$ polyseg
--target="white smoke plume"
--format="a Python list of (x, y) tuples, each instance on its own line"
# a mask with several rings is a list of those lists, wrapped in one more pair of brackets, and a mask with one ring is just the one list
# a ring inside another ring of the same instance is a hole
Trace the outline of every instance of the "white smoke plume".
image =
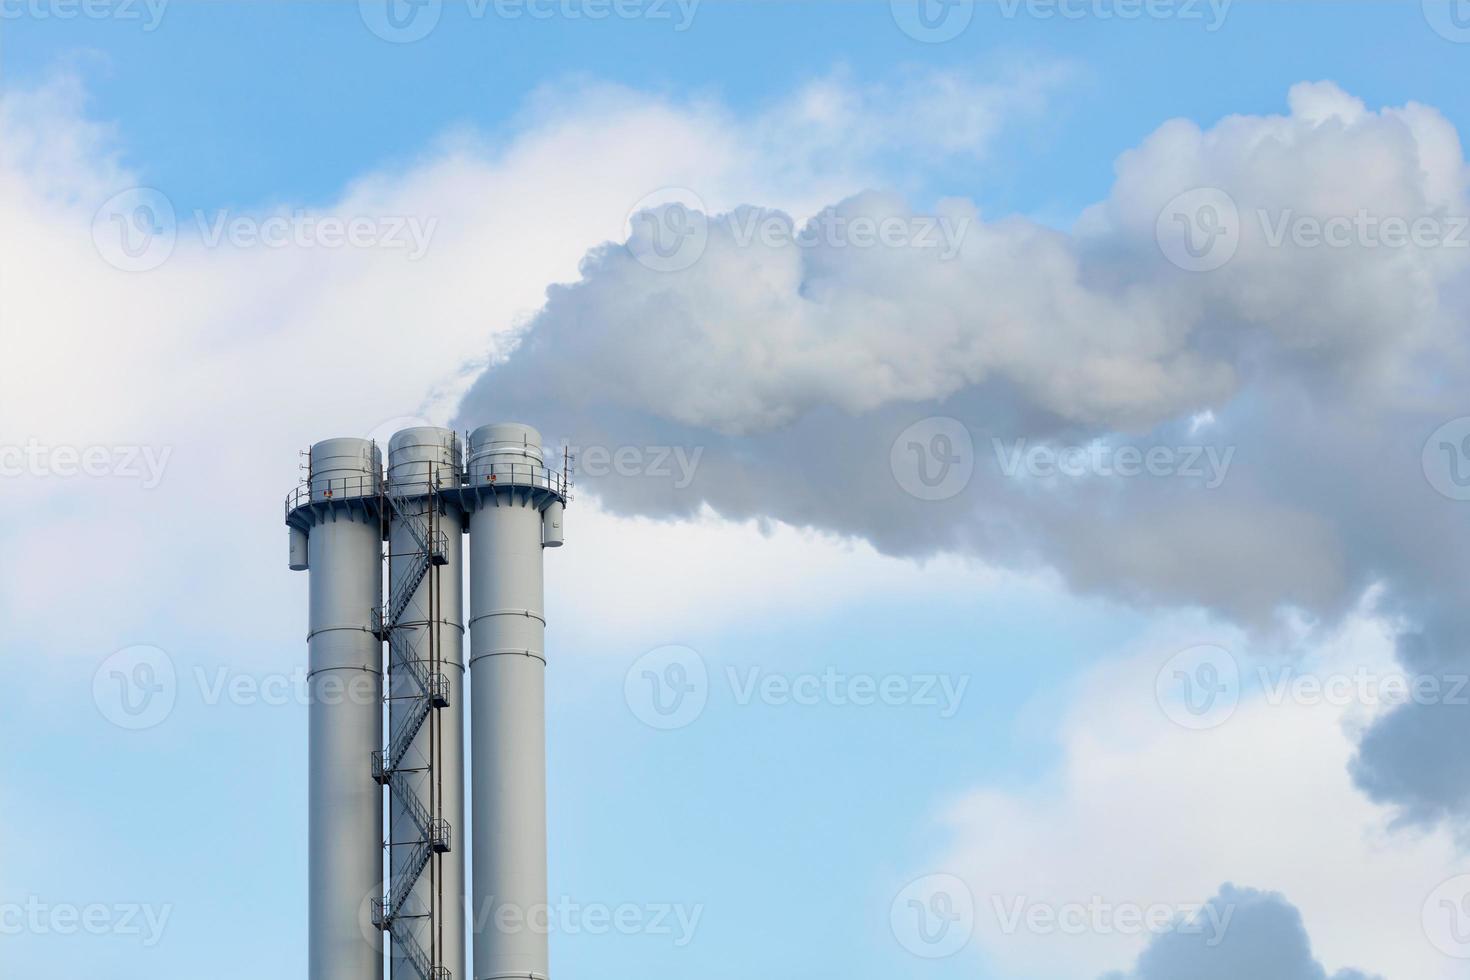
[[(461, 405), (461, 418), (535, 416), (551, 438), (580, 450), (581, 485), (618, 510), (658, 516), (690, 514), (707, 504), (729, 518), (767, 517), (863, 537), (890, 553), (917, 556), (956, 551), (1002, 565), (1057, 568), (1074, 588), (1144, 606), (1207, 608), (1266, 635), (1285, 617), (1332, 624), (1375, 584), (1388, 613), (1403, 615), (1402, 660), (1417, 671), (1466, 667), (1463, 568), (1470, 487), (1470, 415), (1464, 327), (1470, 314), (1467, 168), (1457, 130), (1432, 108), (1415, 104), (1375, 111), (1328, 82), (1294, 86), (1286, 115), (1226, 118), (1208, 129), (1170, 121), (1117, 161), (1113, 191), (1064, 232), (1016, 216), (987, 221), (969, 201), (943, 200), (921, 212), (890, 191), (859, 193), (800, 220), (752, 206), (707, 214), (696, 186), (632, 217), (626, 241), (605, 243), (585, 256), (577, 282), (553, 288), (510, 355), (486, 371)], [(1470, 709), (1407, 705), (1368, 733), (1356, 766), (1361, 786), (1417, 821), (1466, 814), (1470, 787), (1460, 739), (1470, 732)]]

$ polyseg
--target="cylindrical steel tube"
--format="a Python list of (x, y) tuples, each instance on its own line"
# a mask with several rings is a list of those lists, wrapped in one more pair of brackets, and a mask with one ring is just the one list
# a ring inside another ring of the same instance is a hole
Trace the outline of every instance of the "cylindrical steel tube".
[(501, 980), (514, 977), (544, 980), (548, 975), (548, 937), (544, 683), (543, 527), (536, 490), (516, 484), (541, 467), (540, 436), (528, 425), (506, 424), (480, 427), (471, 435), (468, 479), (478, 490), (476, 507), (470, 518), (472, 759), (474, 980)]
[[(408, 746), (390, 790), (390, 865), (395, 880), (408, 871), (424, 834), (413, 813), (449, 822), (448, 852), (434, 855), (402, 907), (394, 912), (401, 917), (395, 936), (406, 936), (456, 980), (466, 977), (464, 898), (468, 829), (464, 817), (464, 680), (462, 588), (462, 514), (457, 506), (438, 497), (438, 491), (459, 486), (462, 468), (458, 436), (449, 429), (420, 427), (398, 432), (389, 443), (389, 491), (401, 501), (393, 511), (389, 529), (390, 609), (407, 599), (390, 643), (390, 737), (408, 723), (424, 703), (420, 680), (441, 675), (447, 684), (448, 707), (433, 709)], [(420, 980), (405, 943), (394, 940), (391, 959), (393, 980)], [(415, 532), (442, 553), (436, 562), (422, 568), (423, 549)]]
[(382, 955), (363, 923), (367, 901), (382, 889), (382, 795), (372, 775), (371, 753), (382, 744), (382, 646), (373, 632), (372, 613), (382, 600), (381, 521), (368, 499), (375, 495), (380, 466), (375, 448), (365, 439), (333, 439), (312, 447), (313, 522), (310, 528), (309, 695), (309, 980), (382, 980)]

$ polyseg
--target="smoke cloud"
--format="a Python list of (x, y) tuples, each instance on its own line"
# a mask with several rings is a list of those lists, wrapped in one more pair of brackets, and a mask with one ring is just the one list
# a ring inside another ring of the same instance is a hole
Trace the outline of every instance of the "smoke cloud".
[(1331, 975), (1313, 958), (1308, 937), (1297, 909), (1280, 896), (1226, 884), (1201, 914), (1221, 921), (1228, 914), (1230, 924), (1221, 939), (1199, 930), (1180, 929), (1164, 933), (1155, 938), (1130, 973), (1109, 973), (1099, 980), (1238, 980), (1247, 976), (1257, 980), (1374, 980), (1357, 970), (1345, 969)]
[[(865, 192), (804, 216), (750, 207), (711, 213), (695, 188), (674, 189), (631, 216), (625, 241), (602, 244), (585, 255), (577, 282), (553, 287), (511, 352), (484, 373), (461, 404), (460, 419), (534, 416), (552, 441), (577, 451), (580, 486), (617, 511), (660, 517), (692, 515), (707, 505), (730, 519), (767, 518), (862, 537), (895, 555), (966, 554), (1000, 566), (1057, 569), (1074, 589), (1145, 607), (1203, 607), (1266, 635), (1285, 619), (1333, 624), (1376, 584), (1384, 611), (1405, 624), (1400, 656), (1415, 671), (1466, 670), (1463, 572), (1470, 473), (1470, 404), (1463, 328), (1470, 305), (1467, 168), (1457, 130), (1433, 108), (1414, 104), (1375, 111), (1328, 82), (1294, 86), (1286, 115), (1228, 117), (1208, 129), (1172, 120), (1118, 159), (1112, 192), (1064, 232), (1021, 217), (988, 218), (963, 199), (916, 210), (894, 192)], [(1470, 730), (1466, 707), (1405, 705), (1366, 733), (1354, 771), (1362, 787), (1418, 822), (1467, 815), (1467, 763), (1455, 747)]]

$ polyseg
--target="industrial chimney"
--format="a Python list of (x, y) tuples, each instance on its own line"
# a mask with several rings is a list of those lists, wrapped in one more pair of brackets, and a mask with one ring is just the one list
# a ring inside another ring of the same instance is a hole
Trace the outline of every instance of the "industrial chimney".
[[(560, 547), (569, 473), (545, 466), (539, 433), (527, 425), (504, 423), (477, 428), (469, 438), (468, 466), (458, 436), (448, 429), (421, 426), (399, 432), (389, 441), (386, 479), (378, 446), (362, 439), (330, 439), (310, 448), (306, 480), (285, 502), (291, 569), (310, 570), (309, 675), (309, 980), (382, 980), (384, 959), (374, 935), (389, 935), (391, 980), (547, 980), (548, 963), (545, 779), (543, 547)], [(474, 853), (472, 895), (487, 907), (474, 917), (473, 974), (467, 973), (465, 856)], [(473, 749), (470, 832), (465, 833), (464, 713), (467, 666)], [(470, 656), (464, 656), (462, 532), (470, 532)], [(495, 909), (511, 906), (523, 927), (500, 931)], [(386, 837), (382, 813), (386, 788), (389, 816)], [(385, 542), (388, 592), (383, 595)]]

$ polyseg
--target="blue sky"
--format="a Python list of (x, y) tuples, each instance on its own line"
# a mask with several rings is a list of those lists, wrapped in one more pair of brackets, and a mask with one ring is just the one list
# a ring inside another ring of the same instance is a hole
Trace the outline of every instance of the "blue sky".
[[(958, 38), (927, 44), (903, 33), (888, 3), (699, 3), (686, 31), (663, 19), (478, 18), (454, 2), (423, 41), (393, 44), (370, 31), (357, 3), (170, 3), (153, 31), (128, 18), (67, 18), (41, 0), (5, 6), (0, 213), (7, 214), (10, 360), (2, 444), (168, 448), (172, 459), (156, 487), (117, 471), (93, 480), (23, 474), (12, 521), (0, 522), (0, 599), (13, 684), (0, 724), (9, 752), (0, 820), (0, 974), (42, 980), (80, 976), (261, 978), (305, 976), (305, 704), (210, 692), (217, 683), (287, 683), (304, 661), (305, 578), (285, 571), (278, 510), (306, 442), (377, 431), (395, 417), (464, 425), (547, 386), (533, 354), (480, 374), (526, 326), (553, 339), (579, 316), (540, 308), (550, 284), (613, 274), (583, 255), (611, 237), (640, 193), (675, 184), (697, 188), (716, 207), (781, 206), (804, 218), (852, 193), (893, 190), (919, 212), (967, 198), (987, 223), (1021, 217), (1065, 236), (1097, 201), (1126, 210), (1132, 172), (1120, 161), (1169, 121), (1281, 116), (1294, 84), (1329, 80), (1373, 110), (1424, 102), (1461, 134), (1470, 128), (1469, 46), (1438, 35), (1417, 3), (1235, 2), (1215, 31), (1196, 20), (1049, 19), (983, 4)], [(1242, 669), (1292, 662), (1309, 672), (1393, 671), (1392, 608), (1355, 573), (1414, 574), (1305, 518), (1290, 524), (1283, 555), (1319, 542), (1347, 571), (1280, 558), (1322, 588), (1280, 574), (1280, 617), (1267, 625), (1230, 589), (1203, 582), (1220, 551), (1152, 578), (1138, 569), (1194, 537), (1135, 537), (1126, 500), (1023, 487), (983, 526), (940, 504), (891, 527), (870, 517), (901, 496), (880, 457), (881, 492), (841, 482), (866, 468), (792, 467), (782, 432), (857, 446), (871, 433), (803, 415), (764, 431), (695, 398), (628, 440), (696, 439), (778, 479), (707, 500), (591, 479), (568, 516), (568, 546), (548, 560), (551, 892), (581, 902), (697, 915), (687, 943), (663, 932), (553, 935), (553, 968), (562, 980), (645, 976), (1088, 980), (1133, 966), (1149, 936), (1013, 937), (982, 926), (955, 956), (915, 957), (893, 919), (906, 884), (928, 874), (958, 875), (989, 918), (994, 898), (1199, 904), (1226, 883), (1281, 892), (1298, 907), (1328, 976), (1464, 977), (1463, 963), (1422, 934), (1418, 897), (1463, 864), (1450, 818), (1391, 831), (1398, 810), (1348, 778), (1348, 759), (1372, 705), (1270, 705), (1260, 683), (1238, 682), (1236, 719), (1199, 738), (1153, 698), (1176, 651), (1223, 643)], [(320, 256), (203, 248), (182, 219), (179, 257), (156, 273), (106, 269), (89, 239), (101, 202), (130, 185), (160, 188), (178, 214), (420, 209), (443, 219), (442, 240), (420, 265), (337, 264)], [(906, 420), (937, 414), (966, 420), (982, 469), (1003, 421), (1038, 425), (1039, 439), (1181, 439), (1202, 416), (1176, 401), (1132, 413), (1046, 394), (1012, 402), (977, 383), (862, 407), (832, 386), (833, 412), (876, 421), (884, 447)], [(1204, 520), (1271, 547), (1285, 449), (1315, 444), (1309, 431), (1249, 450), (1281, 392), (1240, 389), (1207, 402), (1222, 440), (1242, 445), (1241, 526), (1210, 510)], [(742, 703), (733, 679), (753, 671), (784, 677), (942, 678), (964, 691), (951, 713), (928, 704)], [(704, 712), (672, 732), (647, 725), (624, 683), (644, 655), (671, 644), (695, 651), (710, 676)], [(107, 664), (137, 644), (157, 650), (179, 679), (174, 709), (145, 731), (121, 728), (105, 694)], [(824, 85), (853, 95), (854, 118), (923, 131), (849, 139), (838, 124), (809, 155), (770, 145), (805, 132), (795, 106)], [(545, 407), (548, 433), (614, 439), (658, 413), (594, 395)], [(107, 907), (98, 936), (12, 923), (33, 908)], [(1396, 454), (1416, 466), (1424, 419), (1457, 415), (1454, 396), (1429, 406), (1393, 400), (1382, 417), (1412, 416)], [(1381, 943), (1346, 909), (1358, 865), (1384, 927)], [(1115, 563), (1086, 561), (1087, 526), (1113, 522)], [(167, 916), (156, 936), (117, 926), (120, 909)], [(971, 140), (962, 110), (995, 99), (995, 124)], [(1299, 122), (1338, 96), (1313, 89), (1290, 109)], [(1306, 461), (1298, 485), (1350, 483)], [(1089, 342), (1084, 330), (1054, 344), (1058, 363)], [(1256, 322), (1305, 317), (1284, 299)], [(1264, 830), (1241, 815), (1280, 811), (1281, 826)], [(1145, 503), (1161, 513), (1181, 499), (1168, 487)], [(980, 476), (963, 506), (990, 506)], [(1018, 389), (1049, 374), (1015, 368)], [(780, 379), (752, 389), (778, 402)], [(1085, 285), (1119, 271), (1088, 267)]]
[(1001, 5), (980, 5), (969, 28), (946, 44), (923, 44), (899, 31), (887, 3), (710, 3), (697, 4), (688, 30), (675, 30), (676, 20), (543, 21), (471, 16), (465, 4), (446, 3), (440, 28), (418, 43), (390, 45), (370, 32), (351, 3), (173, 3), (152, 33), (129, 22), (21, 18), (7, 23), (6, 77), (10, 85), (34, 84), (62, 65), (78, 65), (88, 77), (94, 114), (117, 123), (124, 158), (188, 207), (324, 202), (366, 171), (406, 165), (455, 128), (467, 125), (491, 136), (515, 126), (530, 94), (580, 75), (680, 95), (712, 93), (736, 107), (760, 105), (839, 65), (861, 77), (880, 77), (921, 66), (1008, 65), (1034, 58), (1074, 61), (1086, 76), (1053, 116), (1002, 150), (997, 171), (946, 173), (933, 192), (970, 195), (1001, 211), (1072, 213), (1106, 193), (1112, 159), (1169, 117), (1206, 123), (1227, 114), (1276, 111), (1287, 87), (1301, 80), (1336, 79), (1371, 104), (1397, 104), (1434, 93), (1434, 104), (1453, 119), (1464, 120), (1466, 95), (1445, 83), (1463, 63), (1463, 49), (1434, 35), (1414, 3), (1233, 3), (1215, 31), (1202, 5), (1199, 20), (1051, 20), (1003, 15)]

